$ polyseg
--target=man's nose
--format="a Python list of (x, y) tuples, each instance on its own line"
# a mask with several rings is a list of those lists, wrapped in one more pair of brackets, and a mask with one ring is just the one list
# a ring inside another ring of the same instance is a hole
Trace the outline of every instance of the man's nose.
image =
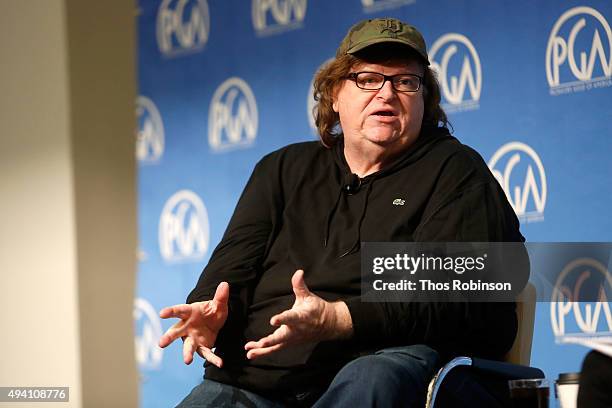
[(393, 87), (391, 80), (386, 79), (382, 87), (378, 90), (377, 97), (379, 97), (388, 100), (393, 98), (396, 96), (396, 92)]

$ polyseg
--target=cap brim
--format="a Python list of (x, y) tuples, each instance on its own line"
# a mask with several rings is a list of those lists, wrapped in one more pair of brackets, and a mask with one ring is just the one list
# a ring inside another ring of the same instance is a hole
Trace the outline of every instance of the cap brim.
[(392, 43), (404, 45), (409, 48), (416, 52), (424, 61), (428, 65), (430, 65), (427, 55), (422, 53), (418, 48), (418, 47), (411, 43), (402, 39), (397, 38), (397, 39), (390, 38), (382, 39), (379, 38), (368, 41), (365, 41), (354, 45), (346, 50), (346, 54), (353, 54), (358, 52), (370, 46), (378, 44), (388, 43)]

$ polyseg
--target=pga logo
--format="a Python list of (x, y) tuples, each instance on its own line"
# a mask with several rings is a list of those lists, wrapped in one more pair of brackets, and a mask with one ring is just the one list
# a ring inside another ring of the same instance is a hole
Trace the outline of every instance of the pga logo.
[(251, 146), (257, 136), (258, 120), (258, 110), (254, 95), (248, 84), (239, 77), (231, 77), (225, 81), (218, 87), (213, 95), (209, 108), (208, 123), (208, 138), (211, 149), (216, 152)]
[(165, 139), (163, 122), (158, 109), (151, 99), (144, 96), (138, 96), (136, 103), (136, 113), (138, 124), (138, 129), (136, 141), (136, 156), (139, 162), (144, 163), (155, 163), (163, 156)]
[(414, 4), (417, 0), (361, 0), (364, 12), (374, 12), (378, 11), (391, 9), (400, 7), (405, 5)]
[[(592, 258), (579, 258), (572, 261), (565, 266), (555, 284), (550, 306), (551, 325), (558, 343), (580, 343), (584, 341), (586, 335), (595, 338), (599, 335), (605, 335), (610, 337), (612, 330), (612, 314), (608, 300), (608, 295), (612, 282), (609, 271), (601, 262)], [(581, 301), (580, 293), (583, 287), (594, 284), (598, 290), (597, 302)]]
[(160, 5), (157, 16), (157, 41), (160, 52), (165, 56), (172, 57), (199, 51), (204, 47), (208, 40), (210, 25), (209, 9), (206, 0), (163, 0)]
[(545, 171), (541, 160), (537, 153), (529, 146), (520, 142), (511, 142), (504, 145), (497, 150), (488, 162), (488, 166), (503, 189), (516, 214), (521, 222), (543, 221), (547, 195), (547, 184)]
[(164, 350), (157, 346), (160, 337), (162, 336), (162, 325), (157, 313), (150, 303), (141, 298), (134, 299), (133, 317), (135, 326), (135, 349), (136, 361), (141, 369), (158, 369), (161, 364)]
[(602, 87), (612, 86), (612, 32), (609, 24), (602, 14), (593, 8), (581, 6), (570, 9), (561, 15), (554, 25), (549, 37), (546, 52), (546, 74), (551, 96)]
[(275, 34), (299, 28), (301, 27), (306, 14), (307, 4), (307, 0), (252, 0), (252, 22), (257, 35), (262, 36)]
[(448, 33), (437, 39), (433, 44), (429, 53), (431, 68), (438, 73), (443, 99), (443, 108), (450, 113), (478, 109), (482, 86), (482, 71), (479, 56), (473, 44), (466, 36), (456, 33)]
[(170, 197), (164, 206), (159, 223), (159, 242), (160, 252), (164, 260), (171, 262), (177, 262), (202, 259), (206, 253), (209, 243), (209, 220), (206, 208), (197, 194), (189, 190), (180, 190)]

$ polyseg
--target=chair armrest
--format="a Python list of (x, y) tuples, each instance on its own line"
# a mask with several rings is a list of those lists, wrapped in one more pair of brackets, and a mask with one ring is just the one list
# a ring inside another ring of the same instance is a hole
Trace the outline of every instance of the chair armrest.
[(427, 395), (425, 408), (433, 408), (437, 394), (442, 383), (444, 379), (449, 372), (455, 368), (459, 366), (472, 366), (472, 359), (469, 357), (456, 357), (441, 368), (440, 369), (437, 374), (433, 377), (428, 386), (428, 390)]
[(430, 382), (428, 388), (426, 403), (425, 408), (433, 408), (436, 400), (437, 395), (445, 377), (455, 368), (468, 366), (475, 370), (479, 371), (488, 375), (492, 375), (499, 378), (508, 380), (526, 378), (545, 378), (544, 373), (538, 368), (523, 366), (505, 362), (477, 358), (463, 357), (456, 357), (440, 369)]
[(545, 377), (544, 373), (538, 368), (520, 365), (505, 362), (476, 358), (472, 358), (472, 365), (473, 368), (486, 373), (495, 375), (509, 380), (516, 379), (543, 378)]

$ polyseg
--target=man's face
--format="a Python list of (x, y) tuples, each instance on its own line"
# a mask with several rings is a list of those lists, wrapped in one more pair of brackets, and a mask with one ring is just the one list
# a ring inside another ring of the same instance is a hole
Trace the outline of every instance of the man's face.
[[(334, 111), (338, 112), (346, 144), (356, 144), (366, 148), (370, 143), (389, 148), (407, 147), (417, 139), (421, 128), (424, 110), (423, 86), (416, 92), (398, 92), (394, 90), (390, 81), (386, 81), (381, 89), (377, 91), (369, 91), (358, 88), (353, 80), (345, 80), (336, 94), (333, 105)], [(400, 74), (410, 74), (423, 75), (423, 66), (416, 61), (398, 60), (392, 60), (381, 64), (375, 63), (363, 63), (352, 68), (350, 72), (377, 72), (388, 76)]]

